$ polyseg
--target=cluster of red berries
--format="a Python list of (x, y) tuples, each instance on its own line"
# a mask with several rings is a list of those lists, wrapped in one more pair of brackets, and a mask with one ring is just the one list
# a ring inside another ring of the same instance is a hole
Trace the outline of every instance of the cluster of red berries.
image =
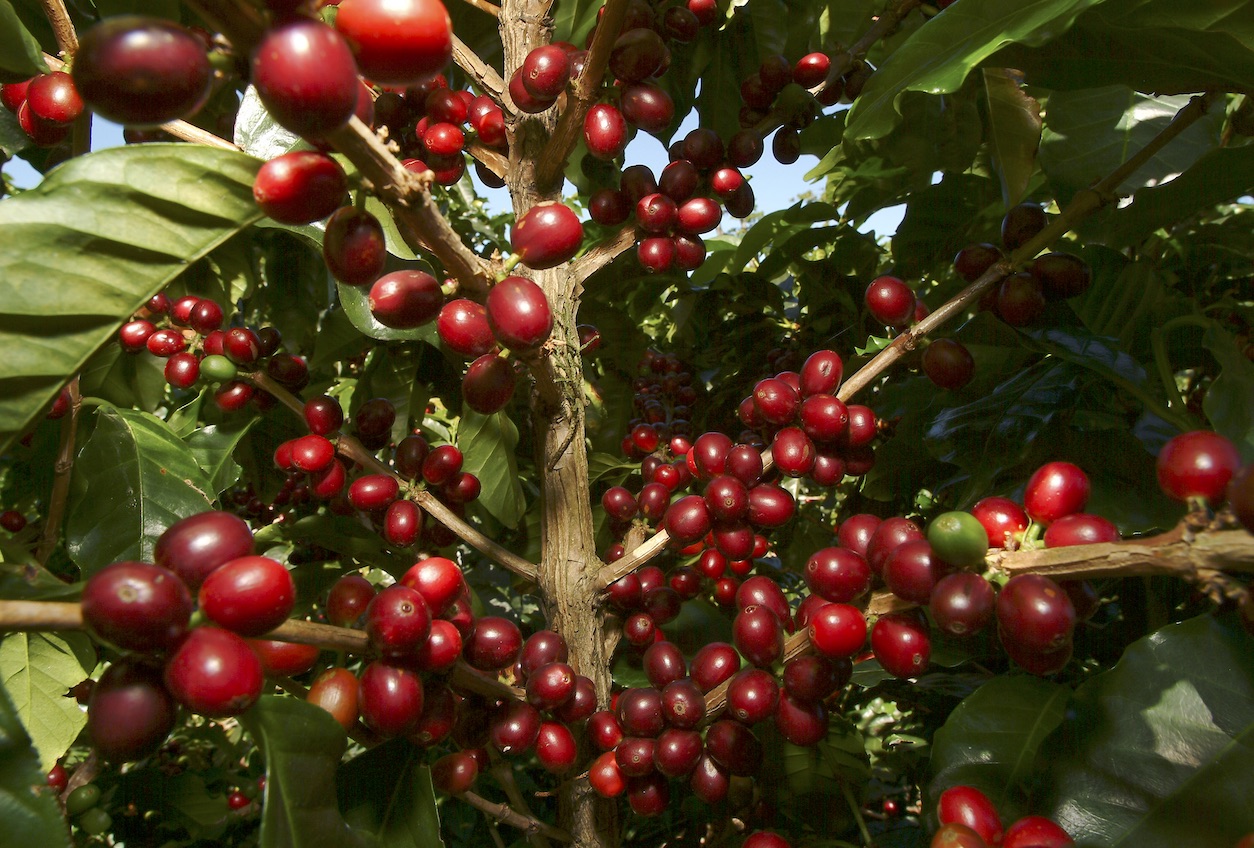
[[(276, 560), (254, 555), (254, 539), (246, 522), (227, 512), (207, 512), (178, 521), (157, 538), (152, 563), (125, 561), (111, 564), (87, 579), (82, 598), (83, 622), (95, 637), (124, 654), (109, 666), (90, 691), (87, 727), (94, 746), (108, 760), (121, 763), (142, 758), (154, 753), (176, 723), (176, 704), (202, 716), (221, 717), (239, 715), (260, 697), (267, 669), (265, 645), (245, 639), (262, 635), (286, 621), (295, 604), (295, 586), (287, 569)], [(287, 664), (277, 673), (288, 674), (293, 651), (308, 671), (318, 650), (303, 645), (274, 651)], [(188, 627), (196, 607), (207, 621), (204, 626)]]
[[(358, 510), (368, 515), (391, 546), (410, 547), (421, 540), (440, 548), (455, 541), (451, 531), (438, 522), (425, 522), (422, 510), (402, 493), (402, 480), (408, 488), (424, 488), (460, 517), (464, 515), (465, 505), (479, 498), (482, 484), (475, 475), (462, 469), (464, 457), (455, 445), (430, 446), (424, 437), (414, 433), (398, 441), (393, 452), (394, 473), (362, 474), (349, 482), (352, 466), (337, 456), (335, 437), (344, 427), (345, 415), (338, 401), (326, 395), (309, 399), (304, 406), (304, 419), (310, 433), (281, 443), (274, 453), (275, 466), (288, 473), (289, 498), (296, 506), (312, 501), (328, 501), (332, 512), (348, 515)], [(373, 451), (389, 445), (397, 410), (386, 398), (374, 398), (363, 403), (354, 415), (352, 430), (365, 447)]]
[(265, 359), (265, 371), (277, 382), (295, 392), (308, 383), (308, 368), (303, 358), (278, 352), (282, 339), (277, 330), (269, 326), (256, 330), (246, 327), (223, 329), (224, 311), (214, 300), (188, 295), (173, 301), (163, 292), (150, 299), (138, 315), (119, 329), (118, 337), (123, 350), (129, 353), (147, 352), (166, 360), (164, 371), (166, 381), (175, 388), (188, 389), (204, 378), (221, 384), (214, 394), (215, 404), (224, 411), (238, 411), (252, 401), (265, 410), (276, 403), (272, 396), (237, 378), (240, 368), (257, 369)]
[(56, 146), (67, 140), (72, 124), (83, 112), (85, 106), (71, 75), (61, 71), (54, 71), (19, 82), (0, 85), (0, 103), (17, 116), (20, 127), (35, 145), (47, 148)]
[[(800, 155), (799, 132), (815, 120), (821, 107), (832, 106), (839, 102), (852, 102), (861, 92), (872, 73), (871, 67), (862, 60), (856, 60), (845, 74), (827, 83), (831, 67), (831, 57), (821, 51), (804, 55), (793, 64), (783, 55), (772, 55), (763, 60), (757, 71), (744, 79), (740, 87), (741, 98), (744, 103), (739, 116), (740, 125), (746, 129), (759, 126), (773, 110), (782, 113), (783, 124), (772, 139), (772, 154), (782, 164), (793, 164)], [(786, 92), (793, 83), (802, 89), (818, 91), (812, 96), (798, 91)]]
[(1049, 818), (1035, 815), (1023, 816), (1004, 829), (994, 804), (983, 792), (973, 786), (957, 785), (945, 790), (938, 799), (937, 818), (941, 825), (930, 843), (931, 848), (1041, 848), (1070, 848), (1076, 843), (1063, 828)]

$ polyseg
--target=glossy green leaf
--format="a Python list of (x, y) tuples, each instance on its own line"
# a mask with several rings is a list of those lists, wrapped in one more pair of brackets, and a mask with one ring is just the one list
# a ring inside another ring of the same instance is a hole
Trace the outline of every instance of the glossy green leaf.
[[(1049, 99), (1046, 127), (1042, 137), (1039, 160), (1060, 205), (1065, 205), (1076, 192), (1088, 187), (1113, 171), (1134, 153), (1142, 148), (1169, 124), (1174, 116), (1188, 101), (1188, 96), (1150, 97), (1121, 86), (1054, 93)], [(1222, 116), (1212, 114), (1196, 122), (1158, 152), (1124, 182), (1118, 190), (1123, 193), (1168, 180), (1186, 170), (1204, 155), (1217, 147), (1222, 125)]]
[(325, 710), (297, 699), (283, 696), (264, 696), (239, 720), (262, 750), (266, 765), (266, 782), (260, 834), (260, 848), (363, 848), (375, 842), (348, 825), (338, 808), (335, 787), (335, 775), (347, 746), (347, 738), (342, 728)]
[(1008, 48), (994, 55), (989, 61), (1023, 70), (1031, 84), (1057, 90), (1086, 89), (1102, 85), (1123, 84), (1144, 92), (1175, 94), (1208, 90), (1243, 90), (1254, 75), (1254, 9), (1244, 0), (1209, 0), (1200, 4), (1170, 0), (1106, 0), (1085, 12), (1070, 30), (1049, 44), (1036, 43)]
[(919, 277), (924, 269), (951, 258), (970, 241), (961, 229), (955, 227), (953, 222), (969, 219), (990, 202), (994, 202), (996, 188), (991, 181), (971, 174), (950, 174), (945, 175), (940, 182), (915, 192), (906, 206), (905, 214), (892, 239), (892, 250), (896, 274), (909, 281)]
[(1254, 461), (1254, 364), (1242, 354), (1234, 337), (1218, 326), (1211, 326), (1204, 334), (1202, 342), (1220, 364), (1221, 372), (1208, 389), (1202, 405), (1207, 417), (1216, 431), (1232, 440), (1247, 462)]
[(234, 459), (235, 448), (259, 419), (251, 417), (246, 420), (228, 419), (223, 425), (213, 424), (207, 425), (185, 436), (184, 440), (209, 482), (211, 494), (221, 493), (240, 480), (241, 467)]
[(1039, 102), (1024, 91), (1015, 75), (1005, 68), (986, 68), (982, 71), (988, 112), (987, 124), (992, 164), (1001, 182), (1003, 203), (1007, 209), (1021, 202), (1027, 192), (1029, 181), (1036, 168), (1036, 154), (1041, 140), (1042, 122)]
[(395, 740), (369, 750), (345, 764), (337, 775), (339, 804), (351, 826), (374, 833), (381, 848), (409, 848), (416, 845), (425, 848), (442, 848), (439, 815), (436, 805), (436, 797), (424, 751), (407, 740)]
[(1130, 204), (1113, 212), (1104, 236), (1106, 243), (1116, 246), (1131, 244), (1147, 237), (1156, 229), (1170, 225), (1208, 207), (1227, 200), (1234, 200), (1246, 193), (1254, 182), (1254, 145), (1212, 149), (1194, 162), (1181, 174), (1165, 184), (1140, 187), (1135, 193)]
[(0, 255), (0, 435), (0, 451), (28, 427), (60, 389), (135, 310), (195, 260), (258, 218), (250, 187), (259, 163), (244, 154), (183, 144), (154, 144), (105, 150), (77, 158), (53, 171), (37, 188), (0, 202), (0, 226), (8, 246)]
[[(843, 793), (847, 790), (856, 800), (871, 775), (864, 737), (858, 729), (840, 716), (832, 716), (827, 737), (810, 747), (799, 747), (784, 740), (773, 724), (756, 731), (763, 744), (765, 753), (760, 779), (765, 785), (774, 786), (781, 812), (790, 818), (807, 823), (825, 833), (839, 833), (849, 822), (846, 802)], [(815, 818), (812, 811), (821, 807), (824, 815)]]
[(934, 420), (925, 437), (930, 451), (936, 459), (958, 465), (972, 473), (973, 489), (980, 490), (1002, 470), (1016, 465), (1029, 452), (1034, 441), (1060, 412), (1072, 403), (1077, 382), (1077, 369), (1067, 363), (1044, 361), (1030, 367), (1004, 381), (989, 394), (964, 405), (943, 410)]
[(962, 0), (937, 15), (921, 27), (879, 67), (849, 111), (847, 134), (854, 139), (871, 139), (886, 136), (899, 119), (899, 99), (905, 91), (943, 93), (958, 91), (969, 72), (1000, 48), (1009, 43), (1045, 44), (1066, 30), (1080, 14), (1101, 0), (1031, 0), (1009, 4), (996, 0)]
[(1254, 828), (1254, 770), (1248, 765), (1254, 752), (1254, 640), (1233, 621), (1204, 616), (1168, 626), (1130, 645), (1114, 668), (1094, 676), (1077, 690), (1062, 724), (1039, 750), (1040, 762), (1046, 769), (1035, 797), (1041, 811), (1056, 819), (1076, 840), (1078, 848), (1179, 848), (1229, 848)]
[(469, 409), (464, 409), (458, 428), (457, 444), (464, 454), (463, 470), (475, 474), (483, 487), (477, 502), (506, 527), (516, 526), (526, 506), (514, 451), (518, 441), (518, 429), (505, 410), (486, 417)]
[(0, 83), (19, 82), (37, 74), (47, 72), (47, 66), (42, 57), (42, 51), (37, 40), (30, 34), (19, 18), (10, 0), (0, 0)]
[(68, 749), (86, 723), (86, 716), (73, 697), (67, 697), (68, 690), (84, 680), (95, 666), (95, 651), (89, 638), (83, 633), (11, 633), (0, 640), (0, 679), (17, 714), (31, 739), (39, 759), (39, 767), (46, 773)]
[(1022, 332), (1031, 342), (1029, 346), (1047, 352), (1053, 356), (1099, 374), (1115, 385), (1137, 392), (1144, 392), (1152, 398), (1154, 390), (1148, 386), (1146, 369), (1134, 358), (1117, 347), (1116, 340), (1103, 338), (1090, 333), (1084, 327), (1070, 326), (1025, 327)]
[(1041, 742), (1063, 719), (1071, 690), (1065, 686), (1027, 675), (996, 677), (984, 684), (958, 706), (934, 735), (931, 758), (932, 780), (927, 792), (933, 801), (946, 789), (955, 785), (970, 785), (979, 788), (992, 799), (1006, 822), (1013, 820), (1013, 811), (1022, 810), (1027, 788), (1036, 767), (1036, 755)]
[(67, 550), (87, 578), (111, 562), (122, 560), (150, 561), (157, 537), (176, 520), (211, 509), (217, 492), (191, 449), (163, 421), (147, 413), (105, 406), (99, 410), (94, 431), (84, 446), (74, 466), (66, 525)]
[[(30, 737), (19, 718), (19, 714), (4, 688), (0, 688), (0, 818), (4, 820), (5, 838), (11, 844), (57, 848), (71, 845), (67, 826), (52, 791), (36, 791), (44, 782), (46, 771), (42, 769)], [(3, 652), (3, 643), (0, 643), (0, 656)]]

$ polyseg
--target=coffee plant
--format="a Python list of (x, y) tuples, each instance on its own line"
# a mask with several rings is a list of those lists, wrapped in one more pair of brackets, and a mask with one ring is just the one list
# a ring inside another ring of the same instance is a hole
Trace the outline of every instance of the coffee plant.
[[(0, 843), (27, 846), (681, 846), (1248, 847), (1254, 844), (1254, 600), (1254, 246), (1248, 192), (1254, 184), (1254, 5), (1237, 0), (935, 0), (502, 0), (0, 0), (0, 163), (20, 156), (44, 178), (0, 200)], [(814, 191), (787, 209), (758, 209), (754, 166), (765, 156), (792, 167), (807, 154)], [(91, 150), (95, 118), (123, 125), (126, 146)], [(632, 157), (643, 134), (666, 147), (668, 164), (656, 171)], [(869, 229), (877, 211), (905, 209), (891, 238)], [(480, 191), (504, 187), (512, 212), (499, 215)]]

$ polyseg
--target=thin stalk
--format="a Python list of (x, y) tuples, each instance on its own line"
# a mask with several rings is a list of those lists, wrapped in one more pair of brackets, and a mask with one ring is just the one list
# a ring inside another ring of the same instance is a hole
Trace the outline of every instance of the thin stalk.
[(53, 553), (60, 539), (62, 522), (65, 514), (74, 459), (77, 424), (82, 402), (77, 375), (67, 386), (70, 397), (70, 408), (61, 421), (60, 439), (53, 480), (41, 540), (36, 552), (38, 562), (45, 563)]
[(569, 843), (573, 841), (569, 834), (536, 819), (513, 810), (507, 805), (493, 802), (469, 791), (456, 796), (493, 819), (521, 830), (530, 837), (542, 838), (546, 837), (560, 842)]
[(78, 40), (76, 32), (63, 0), (40, 0), (40, 3), (51, 26), (59, 49), (65, 56), (70, 57), (78, 50)]

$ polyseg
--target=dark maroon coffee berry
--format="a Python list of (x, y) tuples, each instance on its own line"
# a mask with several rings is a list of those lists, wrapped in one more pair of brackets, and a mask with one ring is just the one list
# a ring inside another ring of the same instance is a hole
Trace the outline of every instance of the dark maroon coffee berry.
[(548, 339), (553, 327), (553, 319), (547, 298), (540, 286), (528, 279), (516, 276), (509, 276), (492, 287), (485, 301), (488, 322), (496, 339), (504, 346), (516, 351), (528, 351), (537, 348)]
[(482, 415), (491, 415), (503, 409), (512, 398), (516, 382), (513, 366), (510, 361), (494, 354), (484, 354), (469, 365), (462, 383), (463, 398), (467, 406)]
[(236, 515), (225, 512), (207, 512), (183, 519), (170, 526), (157, 540), (153, 554), (156, 564), (171, 570), (191, 589), (197, 589), (212, 571), (227, 562), (253, 553), (253, 537), (247, 523)]
[(874, 320), (893, 328), (899, 328), (907, 326), (913, 318), (916, 300), (914, 292), (899, 278), (885, 275), (875, 278), (865, 291), (865, 303)]
[(161, 567), (140, 562), (117, 562), (106, 567), (92, 576), (85, 585), (81, 603), (84, 623), (95, 636), (123, 650), (152, 651), (169, 648), (185, 634), (193, 608), (192, 598), (186, 587), (173, 572)]
[(263, 103), (277, 122), (288, 130), (307, 137), (326, 136), (342, 126), (351, 118), (357, 105), (359, 90), (356, 63), (349, 45), (335, 29), (311, 18), (297, 17), (268, 30), (254, 52), (252, 60), (252, 80)]
[(263, 164), (254, 181), (253, 191), (255, 200), (265, 215), (281, 223), (299, 225), (321, 220), (334, 212), (343, 203), (348, 187), (347, 178), (340, 164), (326, 154), (314, 151), (294, 151), (279, 156)]
[(1001, 232), (1003, 244), (1006, 250), (1013, 251), (1025, 244), (1045, 228), (1048, 222), (1045, 212), (1037, 203), (1022, 203), (1012, 208), (1003, 219)]
[(437, 318), (437, 333), (444, 344), (457, 353), (467, 358), (476, 358), (492, 351), (497, 344), (492, 332), (484, 306), (463, 298), (450, 301), (444, 305)]
[(210, 94), (213, 72), (203, 43), (188, 30), (170, 21), (151, 17), (117, 16), (102, 21), (84, 32), (74, 58), (72, 75), (78, 92), (94, 112), (117, 123), (133, 126), (151, 126), (186, 117), (197, 111)]
[(177, 717), (176, 703), (164, 686), (160, 669), (140, 661), (126, 659), (111, 664), (92, 688), (87, 714), (87, 732), (93, 747), (106, 761), (117, 764), (139, 760), (155, 753), (173, 728)]
[(924, 373), (936, 385), (944, 389), (957, 390), (969, 383), (974, 374), (974, 359), (965, 346), (955, 340), (942, 338), (931, 341), (922, 356), (922, 365)]
[(411, 269), (392, 272), (377, 279), (371, 286), (369, 297), (370, 309), (376, 320), (388, 327), (399, 329), (413, 329), (435, 320), (444, 304), (444, 296), (438, 281), (426, 272)]
[(378, 219), (368, 211), (354, 207), (343, 207), (334, 213), (327, 221), (323, 244), (323, 257), (334, 278), (347, 285), (361, 286), (372, 282), (378, 278), (383, 270), (387, 255), (384, 233)]

